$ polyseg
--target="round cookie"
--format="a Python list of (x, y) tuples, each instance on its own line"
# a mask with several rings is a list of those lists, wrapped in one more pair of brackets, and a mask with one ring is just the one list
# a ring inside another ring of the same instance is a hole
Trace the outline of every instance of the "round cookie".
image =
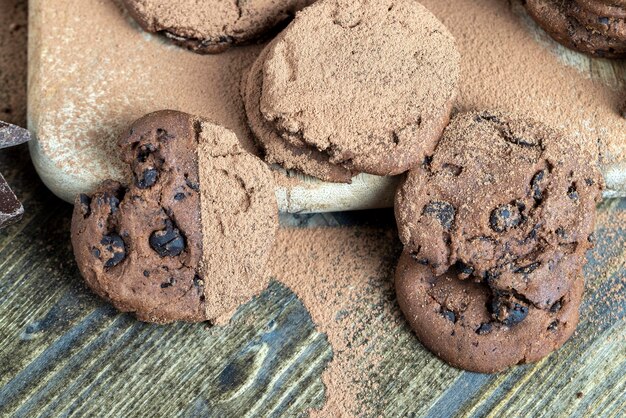
[(130, 167), (129, 186), (107, 180), (91, 196), (81, 195), (77, 198), (72, 221), (72, 242), (78, 266), (88, 285), (100, 296), (112, 302), (118, 310), (135, 313), (140, 320), (163, 323), (179, 320), (200, 321), (220, 319), (264, 288), (267, 282), (262, 270), (273, 242), (278, 223), (272, 174), (263, 162), (242, 150), (236, 137), (232, 132), (191, 115), (173, 111), (161, 111), (147, 115), (135, 122), (119, 141), (123, 159)]
[(591, 244), (595, 221), (595, 206), (601, 197), (602, 177), (592, 162), (597, 159), (576, 140), (532, 120), (520, 120), (500, 113), (472, 112), (457, 115), (453, 118), (432, 157), (410, 172), (397, 192), (395, 208), (400, 237), (407, 251), (422, 263), (430, 266), (438, 276), (453, 266), (459, 267), (463, 279), (472, 276), (478, 280), (485, 280), (495, 289), (508, 292), (517, 292), (540, 307), (550, 306), (567, 292), (577, 271), (585, 263), (585, 254)]
[(529, 13), (544, 30), (558, 42), (567, 47), (594, 56), (608, 58), (619, 58), (626, 57), (626, 43), (622, 40), (605, 35), (587, 27), (569, 14), (573, 2), (564, 2), (557, 0), (526, 0), (526, 8)]
[(122, 0), (125, 6), (136, 21), (148, 32), (161, 33), (177, 44), (199, 53), (219, 53), (234, 45), (245, 44), (265, 37), (274, 32), (292, 18), (297, 11), (310, 4), (315, 0), (251, 0), (245, 1), (205, 0), (201, 1), (193, 0)]
[(297, 146), (284, 140), (264, 118), (260, 109), (260, 103), (263, 87), (263, 64), (269, 50), (269, 45), (261, 53), (255, 62), (242, 79), (242, 93), (248, 124), (263, 152), (265, 160), (271, 164), (278, 164), (289, 170), (293, 169), (328, 182), (349, 183), (355, 173), (341, 166), (330, 163), (327, 155), (310, 146), (304, 144)]
[(343, 166), (350, 170), (378, 175), (395, 175), (405, 171), (433, 150), (447, 122), (457, 93), (460, 69), (460, 58), (453, 37), (442, 23), (419, 3), (411, 0), (321, 0), (302, 11), (269, 49), (264, 63), (260, 109), (265, 121), (287, 142), (301, 150), (306, 143), (329, 156), (330, 163)]
[(431, 270), (415, 261), (408, 252), (403, 252), (397, 269), (395, 286), (399, 305), (406, 319), (423, 345), (452, 366), (475, 372), (495, 373), (514, 365), (535, 362), (561, 347), (569, 338), (577, 326), (584, 285), (583, 277), (577, 277), (572, 287), (562, 298), (547, 309), (541, 309), (509, 294), (494, 294), (485, 284), (459, 280), (452, 271), (438, 277), (434, 276)]

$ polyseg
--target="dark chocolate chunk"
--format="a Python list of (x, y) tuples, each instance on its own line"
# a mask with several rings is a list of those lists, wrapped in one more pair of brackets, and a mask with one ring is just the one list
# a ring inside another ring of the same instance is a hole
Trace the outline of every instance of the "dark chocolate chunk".
[(82, 213), (84, 218), (88, 218), (90, 216), (91, 212), (90, 206), (91, 204), (91, 197), (85, 194), (80, 194), (79, 197), (79, 201), (81, 213)]
[(518, 274), (522, 274), (526, 275), (530, 274), (536, 270), (541, 264), (540, 262), (535, 262), (528, 265), (517, 268), (514, 272)]
[(450, 230), (454, 222), (456, 211), (454, 207), (450, 203), (441, 201), (433, 201), (426, 205), (423, 210), (423, 214), (426, 215), (434, 216), (439, 222), (445, 230)]
[(0, 148), (5, 148), (18, 145), (27, 142), (32, 138), (29, 131), (20, 127), (0, 121)]
[(21, 220), (24, 212), (23, 206), (18, 200), (3, 177), (0, 174), (0, 228), (10, 225)]
[(545, 187), (546, 170), (541, 170), (535, 174), (531, 181), (532, 196), (534, 200), (539, 201), (543, 200), (543, 191)]
[(484, 323), (480, 325), (480, 326), (476, 331), (477, 334), (480, 335), (484, 335), (489, 334), (492, 330), (493, 327), (491, 323)]
[(169, 219), (166, 223), (166, 228), (160, 231), (156, 231), (152, 233), (149, 239), (149, 243), (152, 249), (162, 257), (166, 257), (167, 256), (172, 257), (180, 255), (186, 249), (185, 239), (181, 233), (173, 224)]
[(510, 327), (522, 322), (527, 316), (529, 312), (529, 308), (526, 306), (519, 303), (512, 295), (496, 295), (491, 301), (489, 308), (493, 318), (504, 325)]
[(577, 185), (573, 184), (568, 188), (567, 194), (570, 199), (577, 201), (579, 198), (579, 197), (576, 186)]
[(179, 201), (181, 201), (185, 199), (186, 195), (183, 193), (178, 193), (174, 196), (174, 200)]
[(158, 172), (155, 168), (151, 168), (143, 171), (142, 175), (138, 178), (136, 183), (138, 188), (143, 189), (147, 189), (153, 186), (157, 182), (158, 176)]
[(104, 267), (109, 268), (116, 266), (126, 258), (126, 250), (124, 242), (120, 235), (113, 233), (112, 234), (104, 236), (101, 241), (108, 258), (105, 262)]
[(518, 205), (508, 204), (499, 207), (493, 210), (490, 217), (490, 226), (495, 231), (501, 233), (519, 226), (523, 221), (523, 215), (520, 209), (522, 208)]
[(442, 307), (441, 312), (442, 316), (450, 321), (454, 323), (456, 323), (457, 319), (455, 314), (453, 311), (443, 308)]
[(548, 330), (551, 331), (555, 331), (558, 327), (558, 321), (555, 320), (548, 326)]

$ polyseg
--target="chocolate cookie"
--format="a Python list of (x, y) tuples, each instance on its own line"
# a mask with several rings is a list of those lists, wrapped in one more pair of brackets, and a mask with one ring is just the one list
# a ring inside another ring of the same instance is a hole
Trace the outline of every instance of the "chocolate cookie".
[(163, 0), (122, 0), (129, 12), (146, 31), (163, 34), (177, 44), (199, 53), (219, 53), (234, 45), (245, 44), (265, 37), (287, 23), (296, 12), (315, 0), (259, 0), (237, 1), (211, 0), (181, 0), (177, 1)]
[(79, 268), (88, 285), (98, 294), (112, 302), (119, 310), (135, 313), (140, 320), (163, 323), (179, 320), (192, 321), (213, 320), (231, 311), (262, 289), (266, 283), (262, 270), (277, 227), (277, 212), (272, 176), (267, 167), (258, 159), (242, 150), (234, 134), (197, 117), (174, 111), (162, 111), (150, 114), (136, 121), (119, 142), (123, 159), (131, 169), (128, 187), (113, 181), (104, 182), (92, 196), (81, 195), (77, 198), (72, 223), (72, 243)]
[(460, 57), (452, 36), (441, 22), (420, 4), (410, 0), (321, 0), (299, 13), (295, 20), (270, 47), (263, 65), (260, 104), (261, 115), (270, 129), (299, 151), (311, 147), (326, 155), (331, 164), (342, 166), (352, 172), (364, 172), (377, 175), (392, 175), (404, 172), (433, 149), (449, 119), (452, 105), (456, 96), (460, 69)]
[(569, 15), (575, 19), (589, 30), (594, 31), (599, 34), (612, 38), (626, 42), (626, 19), (612, 16), (610, 15), (602, 16), (586, 9), (575, 3), (569, 8)]
[(407, 251), (423, 264), (430, 266), (438, 276), (455, 265), (464, 279), (473, 276), (476, 280), (485, 280), (495, 289), (507, 292), (517, 292), (543, 309), (551, 305), (568, 291), (575, 276), (567, 272), (576, 271), (584, 264), (586, 251), (590, 248), (595, 221), (595, 205), (600, 200), (603, 181), (594, 163), (596, 156), (581, 146), (577, 140), (532, 120), (519, 120), (501, 113), (474, 112), (455, 115), (432, 157), (410, 173), (396, 195), (396, 215), (401, 239)]
[(396, 290), (399, 305), (406, 319), (422, 343), (436, 355), (453, 366), (467, 370), (484, 373), (495, 373), (514, 365), (535, 362), (561, 347), (573, 333), (577, 325), (584, 284), (582, 277), (575, 278), (571, 289), (561, 298), (548, 308), (540, 308), (513, 294), (493, 292), (486, 284), (459, 280), (454, 270), (438, 277), (434, 276), (430, 269), (416, 261), (408, 252), (403, 252), (396, 273)]
[(288, 142), (279, 135), (261, 113), (260, 107), (263, 85), (263, 67), (269, 48), (267, 46), (261, 53), (249, 71), (244, 75), (242, 83), (242, 93), (249, 126), (264, 153), (264, 159), (271, 164), (278, 164), (289, 170), (296, 170), (328, 182), (349, 183), (354, 173), (344, 167), (330, 163), (328, 156), (314, 148), (306, 145), (299, 147)]
[(600, 33), (592, 28), (586, 26), (571, 15), (571, 10), (574, 5), (573, 1), (547, 0), (526, 0), (526, 8), (535, 21), (551, 36), (557, 41), (567, 47), (593, 56), (609, 58), (619, 58), (626, 57), (626, 42), (621, 39), (612, 37), (607, 34)]

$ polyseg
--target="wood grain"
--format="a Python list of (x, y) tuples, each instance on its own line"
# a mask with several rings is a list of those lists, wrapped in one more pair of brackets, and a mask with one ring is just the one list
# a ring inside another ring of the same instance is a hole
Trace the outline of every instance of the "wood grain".
[[(321, 378), (334, 353), (324, 334), (318, 332), (308, 313), (294, 293), (275, 279), (259, 297), (242, 307), (226, 327), (211, 327), (207, 324), (160, 326), (139, 323), (128, 315), (120, 314), (91, 294), (82, 283), (73, 260), (68, 236), (71, 207), (55, 198), (36, 177), (23, 148), (0, 153), (0, 169), (25, 203), (26, 213), (24, 221), (0, 232), (0, 417), (61, 416), (93, 416), (138, 417), (154, 416), (259, 417), (299, 416), (324, 404), (326, 391)], [(586, 273), (588, 288), (577, 333), (563, 349), (538, 364), (519, 367), (495, 376), (464, 372), (447, 366), (423, 348), (403, 322), (398, 327), (391, 323), (384, 334), (364, 334), (359, 344), (375, 341), (387, 354), (369, 373), (368, 382), (356, 382), (364, 386), (378, 384), (377, 394), (363, 394), (360, 400), (375, 415), (392, 417), (509, 416), (617, 417), (626, 414), (626, 303), (623, 298), (606, 299), (609, 290), (626, 282), (626, 248), (625, 201), (610, 201), (601, 206), (602, 221), (597, 230), (598, 247), (591, 253)], [(354, 214), (282, 215), (283, 227), (383, 224), (393, 229), (393, 216), (389, 210)], [(393, 292), (379, 295), (380, 302), (397, 308)], [(369, 307), (357, 305), (357, 315), (367, 316)], [(378, 280), (391, 281), (391, 275)]]

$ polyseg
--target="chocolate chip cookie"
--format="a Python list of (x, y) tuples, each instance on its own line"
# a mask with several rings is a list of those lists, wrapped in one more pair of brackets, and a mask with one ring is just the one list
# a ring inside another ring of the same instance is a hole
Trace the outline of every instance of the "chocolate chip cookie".
[[(571, 1), (549, 0), (526, 0), (526, 8), (529, 13), (540, 26), (557, 41), (567, 47), (593, 56), (609, 58), (619, 58), (626, 57), (626, 43), (622, 38), (611, 36), (610, 21), (605, 21), (609, 16), (618, 19), (624, 19), (621, 14), (613, 16), (600, 14), (596, 16), (604, 22), (608, 23), (606, 31), (600, 32), (582, 22), (572, 15), (573, 8), (578, 7), (578, 3)], [(590, 10), (589, 6), (596, 10), (606, 9), (611, 10), (619, 9), (606, 3), (600, 4), (600, 9), (593, 7), (592, 2), (586, 2), (580, 5)]]
[[(268, 49), (250, 74), (250, 79), (261, 78), (255, 84), (260, 91), (259, 116), (254, 108), (247, 110), (253, 126), (263, 124), (266, 132), (255, 131), (261, 143), (278, 143), (277, 135), (288, 145), (296, 157), (282, 158), (295, 167), (299, 151), (315, 155), (316, 160), (342, 167), (351, 173), (362, 172), (378, 175), (392, 175), (404, 172), (433, 149), (447, 123), (457, 91), (460, 68), (460, 57), (452, 36), (441, 22), (420, 4), (410, 0), (367, 1), (363, 0), (322, 0), (300, 12), (294, 21)], [(317, 175), (310, 170), (306, 174)]]
[(514, 293), (494, 292), (487, 284), (458, 280), (458, 271), (452, 270), (437, 278), (428, 267), (421, 264), (408, 252), (403, 252), (396, 273), (396, 287), (398, 302), (408, 322), (422, 343), (436, 355), (453, 366), (471, 371), (486, 373), (495, 373), (517, 364), (536, 362), (562, 346), (573, 333), (577, 325), (584, 284), (582, 277), (576, 277), (571, 288), (565, 295), (548, 307), (540, 308)]
[(286, 24), (296, 12), (315, 0), (252, 0), (244, 1), (222, 0), (181, 0), (177, 1), (163, 0), (122, 0), (132, 17), (147, 31), (162, 34), (177, 44), (199, 53), (219, 53), (234, 45), (245, 44), (265, 37)]
[(462, 278), (487, 282), (495, 290), (520, 294), (540, 308), (550, 307), (569, 290), (575, 277), (571, 272), (580, 269), (585, 261), (585, 254), (592, 244), (595, 219), (595, 205), (600, 199), (603, 185), (602, 178), (594, 163), (598, 159), (579, 144), (577, 140), (535, 121), (518, 119), (498, 112), (471, 112), (457, 115), (452, 120), (433, 155), (409, 173), (396, 195), (396, 216), (401, 239), (406, 249), (418, 262), (429, 266), (438, 276), (455, 266)]
[(263, 162), (242, 150), (233, 132), (191, 115), (173, 111), (162, 111), (147, 115), (135, 122), (119, 141), (123, 159), (130, 167), (128, 186), (112, 181), (104, 182), (91, 196), (81, 195), (76, 200), (72, 224), (72, 243), (79, 268), (88, 285), (99, 295), (109, 300), (121, 311), (135, 313), (140, 320), (164, 323), (178, 320), (193, 321), (215, 320), (235, 309), (238, 305), (263, 289), (267, 281), (262, 271), (277, 228), (277, 212), (272, 175)]

